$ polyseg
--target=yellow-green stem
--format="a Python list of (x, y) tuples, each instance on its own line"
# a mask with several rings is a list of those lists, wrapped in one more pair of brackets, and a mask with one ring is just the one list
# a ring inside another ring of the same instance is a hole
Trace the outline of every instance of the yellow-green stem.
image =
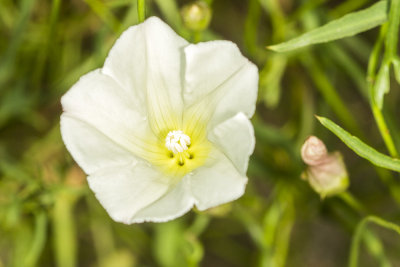
[(139, 23), (140, 23), (144, 22), (145, 18), (145, 0), (137, 0), (138, 15), (138, 19)]
[(337, 196), (342, 199), (345, 203), (355, 210), (361, 214), (368, 214), (368, 212), (361, 202), (355, 198), (352, 194), (347, 191), (346, 191), (342, 193)]
[(376, 104), (372, 103), (371, 102), (371, 106), (373, 113), (374, 117), (376, 121), (378, 128), (387, 148), (391, 156), (395, 158), (398, 158), (398, 153), (396, 149), (395, 145), (388, 128), (385, 120), (381, 111)]

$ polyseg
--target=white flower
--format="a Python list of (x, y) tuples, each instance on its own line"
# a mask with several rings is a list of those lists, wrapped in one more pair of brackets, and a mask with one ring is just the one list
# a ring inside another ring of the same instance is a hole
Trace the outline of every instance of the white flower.
[(247, 180), (246, 173), (249, 157), (253, 151), (255, 142), (253, 128), (248, 118), (254, 113), (257, 93), (258, 75), (257, 68), (242, 56), (236, 45), (227, 41), (213, 41), (193, 45), (184, 40), (158, 18), (152, 17), (139, 25), (131, 27), (122, 34), (111, 50), (102, 68), (85, 74), (61, 99), (64, 112), (61, 116), (61, 129), (63, 140), (71, 154), (88, 176), (88, 183), (98, 199), (113, 219), (127, 224), (148, 221), (162, 222), (181, 216), (195, 205), (202, 210), (237, 199), (243, 194)]

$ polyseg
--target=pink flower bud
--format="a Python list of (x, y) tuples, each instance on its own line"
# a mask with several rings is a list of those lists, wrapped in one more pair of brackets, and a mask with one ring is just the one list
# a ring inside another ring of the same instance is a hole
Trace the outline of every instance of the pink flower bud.
[(306, 140), (301, 149), (301, 155), (304, 162), (308, 165), (314, 166), (319, 164), (324, 160), (328, 153), (327, 149), (324, 143), (318, 138), (314, 136), (309, 136)]
[(322, 198), (334, 195), (344, 191), (349, 187), (349, 181), (347, 171), (340, 152), (328, 153), (326, 147), (322, 141), (314, 136), (310, 136), (305, 142), (301, 150), (302, 159), (308, 166), (305, 172), (303, 173), (302, 178), (308, 181), (310, 185)]

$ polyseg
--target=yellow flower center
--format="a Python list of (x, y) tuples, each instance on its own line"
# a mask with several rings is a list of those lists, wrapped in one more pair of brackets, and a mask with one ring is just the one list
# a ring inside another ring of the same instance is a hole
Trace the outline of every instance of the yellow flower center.
[(213, 145), (207, 140), (206, 125), (203, 123), (199, 122), (199, 120), (191, 118), (187, 123), (177, 124), (167, 130), (161, 131), (154, 135), (151, 134), (143, 139), (141, 143), (144, 145), (142, 150), (143, 152), (140, 156), (145, 159), (154, 166), (160, 169), (166, 176), (178, 178), (182, 177), (205, 164), (206, 160), (209, 156)]
[[(181, 177), (189, 173), (195, 169), (203, 165), (210, 152), (211, 146), (205, 135), (205, 132), (200, 134), (196, 131), (191, 131), (189, 128), (185, 127), (185, 132), (181, 130), (175, 130), (169, 131), (165, 138), (165, 142), (163, 148), (162, 148), (160, 143), (159, 149), (165, 151), (162, 155), (162, 159), (152, 164), (158, 165), (165, 174), (177, 177)], [(186, 132), (190, 135), (185, 134)]]
[(209, 108), (210, 102), (208, 101), (200, 102), (188, 107), (183, 111), (175, 112), (170, 102), (165, 100), (168, 96), (162, 97), (158, 94), (148, 94), (148, 107), (149, 113), (148, 120), (151, 131), (148, 135), (143, 136), (138, 144), (138, 156), (146, 160), (161, 171), (165, 175), (172, 178), (180, 178), (188, 174), (194, 170), (204, 165), (209, 157), (213, 146), (207, 138), (207, 128), (209, 120), (212, 114), (212, 109)]
[(170, 154), (170, 158), (174, 158), (176, 157), (178, 165), (182, 166), (185, 164), (186, 160), (191, 160), (194, 158), (193, 156), (188, 150), (191, 144), (190, 137), (183, 133), (184, 132), (180, 130), (176, 130), (174, 131), (170, 131), (165, 139), (165, 145), (168, 150), (172, 152), (172, 154)]

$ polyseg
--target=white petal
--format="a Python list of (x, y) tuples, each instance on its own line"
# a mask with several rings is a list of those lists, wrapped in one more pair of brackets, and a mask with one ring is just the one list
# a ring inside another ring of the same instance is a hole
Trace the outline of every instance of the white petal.
[(137, 213), (133, 219), (133, 221), (138, 223), (146, 221), (163, 222), (171, 220), (183, 215), (187, 212), (193, 207), (195, 200), (191, 195), (189, 181), (188, 176), (184, 176), (179, 183), (172, 187), (170, 191), (158, 200), (143, 209)]
[(196, 170), (194, 174), (191, 178), (191, 191), (196, 201), (196, 205), (199, 210), (203, 210), (222, 204), (232, 201), (243, 195), (248, 178), (240, 174), (229, 160), (221, 152), (214, 150), (210, 156), (210, 163)]
[(63, 140), (67, 148), (78, 164), (87, 174), (91, 174), (101, 169), (124, 165), (131, 163), (136, 161), (135, 157), (129, 152), (118, 145), (109, 138), (100, 132), (95, 128), (84, 122), (75, 118), (71, 117), (64, 113), (61, 117), (61, 131)]
[(247, 63), (247, 59), (243, 57), (235, 44), (228, 41), (212, 41), (196, 44), (191, 44), (185, 48), (186, 69), (186, 73), (185, 77), (186, 83), (184, 94), (185, 104), (191, 104), (215, 89), (222, 84)]
[(96, 70), (85, 75), (62, 97), (61, 102), (64, 110), (64, 114), (78, 119), (90, 125), (102, 133), (110, 139), (125, 149), (134, 153), (138, 156), (140, 156), (139, 150), (143, 147), (143, 142), (142, 138), (150, 139), (152, 136), (146, 117), (142, 115), (136, 110), (134, 105), (115, 81), (109, 76), (102, 74), (100, 70)]
[(184, 98), (185, 106), (190, 106), (196, 103), (203, 102), (202, 105), (213, 111), (212, 114), (211, 125), (215, 125), (231, 117), (239, 112), (243, 112), (246, 116), (251, 117), (255, 110), (255, 105), (257, 96), (258, 80), (258, 72), (257, 67), (242, 56), (236, 45), (228, 41), (214, 41), (212, 42), (202, 43), (195, 45), (190, 45), (185, 48), (186, 65)]
[(89, 186), (94, 192), (97, 198), (112, 218), (116, 221), (128, 224), (135, 222), (135, 217), (138, 212), (158, 199), (166, 193), (170, 186), (170, 180), (153, 168), (142, 162), (136, 162), (138, 163), (125, 166), (119, 166), (102, 170), (88, 177)]
[(242, 175), (246, 175), (249, 158), (254, 149), (255, 143), (254, 131), (251, 123), (244, 113), (238, 113), (237, 115), (217, 125), (209, 134), (209, 140), (222, 150), (227, 157), (231, 160), (237, 169)]
[(126, 91), (134, 92), (138, 102), (144, 103), (148, 102), (148, 111), (155, 121), (152, 126), (158, 131), (163, 130), (171, 119), (171, 113), (179, 116), (182, 112), (182, 86), (183, 80), (182, 75), (183, 49), (188, 43), (174, 32), (169, 26), (156, 17), (151, 17), (141, 24), (131, 27), (122, 34), (111, 50), (103, 68), (104, 73), (108, 74), (115, 78)]

